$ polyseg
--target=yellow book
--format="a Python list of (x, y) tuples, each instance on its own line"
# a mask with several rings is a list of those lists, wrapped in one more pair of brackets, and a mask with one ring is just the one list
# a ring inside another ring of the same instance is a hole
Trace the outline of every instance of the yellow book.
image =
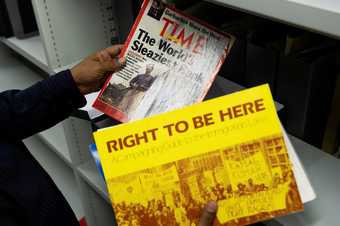
[(215, 225), (243, 225), (302, 210), (303, 207), (283, 137), (280, 125), (268, 84), (210, 100), (181, 109), (137, 121), (100, 130), (93, 134), (99, 153), (109, 193), (115, 213), (118, 225), (139, 225), (143, 226), (164, 225), (174, 225), (187, 226), (196, 225), (204, 204), (211, 200), (217, 201), (219, 207)]

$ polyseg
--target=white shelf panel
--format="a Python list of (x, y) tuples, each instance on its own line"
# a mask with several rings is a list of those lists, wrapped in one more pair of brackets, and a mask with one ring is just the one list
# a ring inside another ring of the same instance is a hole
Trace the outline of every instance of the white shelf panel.
[(109, 203), (103, 199), (102, 198), (102, 197), (98, 195), (96, 191), (91, 188), (87, 183), (86, 186), (88, 186), (87, 191), (88, 196), (89, 196), (92, 207), (95, 210), (94, 217), (95, 222), (90, 226), (114, 226), (118, 224), (115, 221), (115, 217), (111, 203)]
[(340, 1), (336, 0), (253, 0), (249, 1), (231, 0), (207, 0), (224, 6), (231, 7), (246, 11), (267, 17), (304, 28), (305, 28), (335, 37), (340, 38), (340, 27), (338, 23), (340, 20)]
[(101, 177), (94, 164), (96, 164), (95, 163), (91, 161), (80, 165), (80, 166), (76, 168), (82, 178), (103, 198), (109, 203), (111, 203), (108, 194), (107, 190), (106, 185), (103, 178)]
[(51, 71), (48, 66), (47, 59), (45, 53), (44, 47), (41, 39), (40, 36), (36, 36), (32, 37), (23, 39), (18, 39), (14, 37), (6, 39), (2, 39), (2, 40), (5, 44), (24, 57), (40, 68), (44, 71), (48, 73), (52, 72)]
[(45, 145), (35, 136), (27, 139), (24, 142), (32, 154), (51, 177), (70, 205), (76, 215), (78, 219), (84, 217), (84, 212), (77, 187), (75, 176), (72, 169), (61, 160), (55, 154), (49, 150), (49, 148)]
[(104, 48), (111, 44), (111, 37), (115, 37), (115, 22), (112, 13), (112, 0), (106, 0), (95, 1), (91, 0), (60, 0), (56, 1), (50, 0), (32, 0), (32, 2), (41, 38), (46, 48), (47, 58), (50, 68), (54, 69), (69, 65), (94, 52)]
[(11, 89), (21, 89), (26, 88), (31, 85), (32, 85), (42, 79), (40, 75), (26, 66), (13, 54), (9, 51), (7, 47), (0, 42), (0, 82), (0, 91)]
[(72, 163), (66, 139), (64, 134), (64, 130), (61, 122), (55, 126), (38, 134), (37, 136), (51, 149), (68, 164), (69, 164), (71, 167)]
[(313, 7), (319, 9), (330, 11), (336, 13), (340, 13), (340, 2), (335, 0), (288, 0), (299, 4), (304, 5), (308, 7)]

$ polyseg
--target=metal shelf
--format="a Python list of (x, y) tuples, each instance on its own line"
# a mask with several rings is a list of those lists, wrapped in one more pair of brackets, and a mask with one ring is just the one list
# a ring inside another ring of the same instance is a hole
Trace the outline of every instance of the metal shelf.
[(21, 61), (17, 59), (17, 57), (9, 51), (7, 47), (0, 42), (0, 82), (1, 80), (0, 87), (0, 91), (11, 89), (20, 89), (25, 88), (37, 82), (43, 78), (24, 65), (23, 65)]
[(44, 71), (48, 73), (50, 73), (51, 72), (48, 66), (48, 65), (42, 41), (40, 37), (41, 36), (36, 36), (32, 37), (23, 39), (18, 39), (14, 37), (13, 37), (6, 39), (2, 39), (3, 43), (4, 43), (12, 49), (17, 52), (35, 65), (42, 69)]
[(84, 57), (111, 44), (111, 38), (116, 36), (116, 28), (112, 8), (112, 4), (111, 0), (75, 0), (71, 1), (67, 0), (52, 1), (40, 0), (32, 0), (32, 3), (40, 34), (42, 40), (45, 48), (47, 61), (50, 68), (55, 69), (64, 67), (80, 60)]
[(340, 1), (336, 0), (253, 0), (249, 1), (231, 0), (207, 0), (210, 2), (219, 4), (223, 6), (235, 8), (244, 11), (259, 15), (300, 27), (328, 35), (333, 37), (340, 38), (340, 29), (338, 22), (340, 19)]
[(41, 37), (39, 36), (34, 36), (32, 37), (22, 39), (18, 39), (15, 37), (7, 38), (1, 38), (1, 41), (6, 45), (19, 54), (31, 62), (39, 68), (44, 71), (48, 74), (54, 74), (60, 72), (60, 71), (68, 69), (80, 62), (78, 61), (73, 64), (65, 66), (55, 69), (51, 69), (48, 65), (43, 43)]
[(81, 187), (84, 192), (84, 200), (86, 200), (86, 202), (91, 203), (91, 207), (92, 211), (90, 211), (86, 217), (87, 225), (92, 226), (112, 226), (117, 225), (113, 212), (112, 204), (101, 197), (96, 190), (80, 177), (78, 181)]
[(90, 161), (83, 164), (82, 164), (76, 169), (81, 177), (98, 193), (101, 197), (109, 203), (111, 203), (104, 180), (99, 174), (94, 162)]
[(70, 155), (62, 124), (63, 123), (60, 123), (55, 126), (38, 134), (37, 136), (51, 149), (64, 161), (70, 166), (72, 166), (71, 156)]

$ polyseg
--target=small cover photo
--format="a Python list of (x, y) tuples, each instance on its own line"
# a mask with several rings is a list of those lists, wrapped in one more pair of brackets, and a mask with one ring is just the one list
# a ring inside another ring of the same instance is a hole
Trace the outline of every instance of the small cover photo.
[(156, 0), (145, 0), (138, 16), (125, 44), (121, 56), (126, 58), (127, 64), (122, 70), (111, 75), (102, 89), (98, 97), (94, 103), (93, 107), (121, 122), (126, 122), (177, 109), (193, 104), (202, 100), (206, 94), (232, 46), (234, 40), (232, 36), (220, 32), (210, 26)]

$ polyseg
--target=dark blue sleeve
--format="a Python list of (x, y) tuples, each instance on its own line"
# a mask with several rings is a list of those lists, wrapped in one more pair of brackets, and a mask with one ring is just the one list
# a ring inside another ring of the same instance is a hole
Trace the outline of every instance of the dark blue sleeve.
[(72, 77), (71, 72), (68, 70), (59, 73), (44, 80), (39, 82), (32, 86), (24, 90), (11, 90), (0, 93), (0, 132), (3, 137), (10, 139), (23, 139), (53, 126), (68, 117), (74, 110), (83, 106), (86, 104), (86, 100), (82, 94), (79, 91)]

